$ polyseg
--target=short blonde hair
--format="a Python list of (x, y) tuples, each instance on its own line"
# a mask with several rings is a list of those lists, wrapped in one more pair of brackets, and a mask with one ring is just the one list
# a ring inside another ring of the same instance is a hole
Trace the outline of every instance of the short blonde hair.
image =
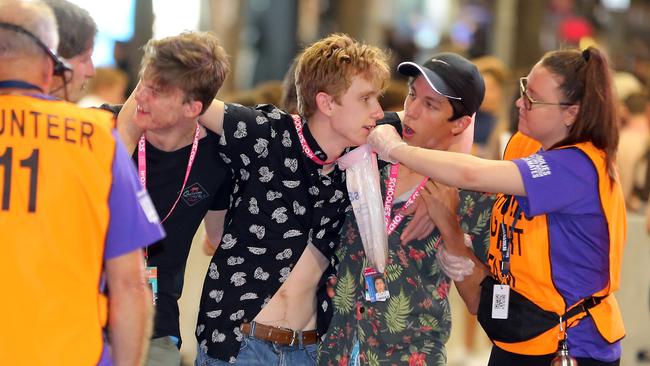
[(145, 77), (163, 89), (177, 87), (185, 93), (185, 102), (196, 101), (202, 102), (202, 114), (209, 107), (223, 83), (230, 68), (226, 52), (220, 45), (217, 36), (210, 32), (185, 32), (178, 35), (156, 40), (150, 40), (144, 47), (145, 52), (141, 66), (141, 77)]
[(387, 54), (382, 50), (376, 47), (359, 43), (347, 35), (343, 34), (334, 34), (316, 42), (304, 50), (298, 60), (295, 73), (295, 82), (297, 91), (298, 109), (302, 116), (309, 118), (317, 111), (316, 96), (319, 92), (324, 92), (332, 96), (336, 102), (340, 103), (340, 98), (351, 85), (353, 77), (360, 76), (376, 85), (383, 91), (387, 84), (390, 74)]

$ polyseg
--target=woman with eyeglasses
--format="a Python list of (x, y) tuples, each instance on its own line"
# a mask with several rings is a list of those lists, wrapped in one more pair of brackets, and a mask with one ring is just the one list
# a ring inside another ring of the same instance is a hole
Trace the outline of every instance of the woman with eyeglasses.
[[(619, 286), (620, 269), (625, 239), (626, 221), (623, 197), (614, 162), (618, 138), (609, 64), (604, 53), (591, 47), (585, 50), (561, 50), (548, 53), (533, 67), (527, 77), (520, 79), (520, 97), (516, 102), (519, 112), (518, 131), (508, 143), (503, 161), (488, 160), (462, 154), (424, 149), (405, 145), (391, 126), (376, 126), (368, 141), (384, 160), (397, 161), (442, 183), (466, 189), (498, 193), (490, 220), (491, 234), (487, 266), (492, 275), (486, 277), (483, 270), (475, 270), (466, 280), (480, 292), (481, 300), (477, 310), (480, 322), (494, 343), (489, 365), (549, 365), (560, 345), (567, 345), (569, 354), (578, 360), (579, 365), (619, 365), (621, 351), (620, 339), (625, 335), (621, 315), (613, 293)], [(463, 271), (470, 250), (463, 246), (462, 232), (459, 227), (455, 234), (447, 234), (444, 245), (447, 255), (441, 257), (442, 267)]]

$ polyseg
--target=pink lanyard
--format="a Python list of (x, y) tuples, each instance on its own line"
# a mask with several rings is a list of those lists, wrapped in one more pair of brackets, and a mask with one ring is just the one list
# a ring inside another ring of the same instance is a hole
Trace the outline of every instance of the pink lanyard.
[[(161, 221), (163, 224), (173, 211), (178, 203), (181, 197), (189, 176), (198, 148), (199, 135), (201, 130), (199, 124), (197, 123), (193, 142), (183, 183), (179, 195), (171, 208), (165, 217)], [(142, 186), (146, 188), (146, 148), (145, 135), (143, 134), (140, 139), (138, 145), (138, 167), (139, 175)]]
[(313, 152), (308, 145), (306, 140), (302, 132), (302, 122), (300, 116), (296, 115), (292, 115), (294, 123), (304, 154), (317, 164), (322, 165), (327, 165), (332, 164), (335, 160), (329, 162), (325, 162), (317, 157)]
[(391, 164), (390, 173), (386, 189), (386, 196), (384, 204), (384, 211), (387, 235), (390, 235), (396, 228), (403, 219), (404, 216), (402, 212), (412, 205), (418, 197), (421, 190), (429, 178), (424, 178), (419, 184), (415, 190), (410, 196), (406, 202), (391, 220), (392, 206), (396, 189), (399, 165), (397, 164)]

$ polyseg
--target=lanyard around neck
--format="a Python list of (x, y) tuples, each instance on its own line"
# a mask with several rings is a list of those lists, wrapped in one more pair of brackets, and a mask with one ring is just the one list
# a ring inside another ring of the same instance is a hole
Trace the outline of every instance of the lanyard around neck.
[[(501, 274), (504, 279), (508, 277), (510, 273), (510, 244), (513, 238), (515, 226), (519, 219), (519, 217), (522, 212), (522, 209), (517, 202), (517, 207), (515, 211), (514, 218), (509, 231), (506, 229), (506, 225), (502, 220), (501, 225), (502, 244), (500, 249), (502, 258), (501, 267)], [(515, 200), (515, 196), (511, 196), (511, 199)]]
[(304, 154), (308, 157), (314, 162), (320, 165), (328, 165), (333, 163), (337, 160), (333, 160), (329, 162), (326, 162), (317, 157), (308, 145), (308, 144), (304, 136), (302, 131), (303, 127), (302, 126), (302, 122), (300, 116), (296, 115), (292, 115), (294, 123), (299, 139)]
[[(191, 150), (189, 157), (184, 179), (182, 185), (180, 192), (173, 205), (165, 217), (161, 221), (163, 224), (171, 214), (177, 205), (181, 197), (189, 176), (198, 148), (198, 143), (201, 129), (198, 123), (197, 123)], [(146, 188), (146, 146), (145, 135), (143, 134), (140, 139), (138, 145), (138, 166), (139, 176), (142, 186)]]
[(41, 93), (45, 92), (39, 87), (33, 84), (20, 80), (3, 80), (1, 81), (0, 82), (0, 88), (3, 89), (16, 89), (35, 90)]
[(402, 207), (391, 220), (392, 209), (399, 171), (399, 164), (392, 164), (390, 168), (390, 173), (386, 188), (386, 196), (384, 204), (384, 214), (387, 234), (390, 235), (396, 228), (403, 219), (404, 215), (403, 212), (414, 203), (423, 187), (429, 178), (424, 178), (419, 184)]

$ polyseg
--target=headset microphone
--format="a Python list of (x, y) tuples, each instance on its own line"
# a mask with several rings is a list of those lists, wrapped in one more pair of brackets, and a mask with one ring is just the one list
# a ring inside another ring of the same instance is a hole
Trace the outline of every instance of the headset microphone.
[(52, 59), (53, 63), (53, 75), (61, 77), (65, 87), (67, 93), (66, 85), (70, 78), (69, 77), (72, 72), (72, 68), (62, 59), (51, 50), (35, 35), (23, 27), (13, 24), (4, 22), (0, 22), (0, 28), (7, 29), (24, 35), (28, 37)]

